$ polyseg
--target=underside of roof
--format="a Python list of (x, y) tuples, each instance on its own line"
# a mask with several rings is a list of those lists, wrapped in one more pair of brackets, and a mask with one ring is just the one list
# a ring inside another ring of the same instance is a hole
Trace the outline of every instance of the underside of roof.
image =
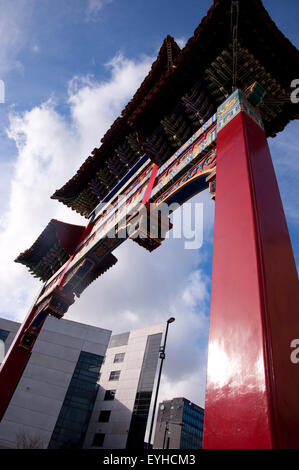
[(112, 253), (110, 253), (106, 256), (105, 256), (101, 262), (97, 264), (95, 268), (89, 273), (88, 274), (80, 284), (73, 289), (77, 296), (79, 297), (86, 288), (94, 281), (103, 274), (109, 269), (116, 264), (118, 260), (117, 259)]
[(290, 102), (291, 81), (298, 76), (299, 64), (299, 52), (278, 29), (264, 8), (260, 0), (214, 0), (214, 3), (182, 51), (171, 37), (167, 36), (149, 73), (131, 100), (104, 136), (99, 147), (94, 149), (75, 175), (61, 188), (54, 193), (52, 198), (57, 199), (86, 217), (137, 161), (144, 154), (160, 165), (165, 161), (216, 111), (218, 106), (230, 95), (235, 87), (245, 90), (256, 81), (265, 89), (266, 93), (259, 107), (267, 136), (274, 136), (285, 128), (288, 122), (299, 117), (299, 105)]
[(31, 247), (19, 255), (14, 261), (25, 265), (34, 276), (45, 282), (62, 266), (63, 266), (75, 249), (84, 231), (85, 227), (66, 223), (51, 218), (51, 220), (45, 229)]

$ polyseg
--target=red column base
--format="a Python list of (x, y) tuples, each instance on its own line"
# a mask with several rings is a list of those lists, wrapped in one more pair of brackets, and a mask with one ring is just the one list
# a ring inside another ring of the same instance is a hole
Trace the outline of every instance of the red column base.
[(242, 109), (217, 133), (217, 159), (214, 243), (209, 347), (203, 448), (299, 448), (299, 365), (291, 361), (291, 341), (299, 335), (299, 302), (298, 277), (285, 218), (265, 133), (252, 117)]

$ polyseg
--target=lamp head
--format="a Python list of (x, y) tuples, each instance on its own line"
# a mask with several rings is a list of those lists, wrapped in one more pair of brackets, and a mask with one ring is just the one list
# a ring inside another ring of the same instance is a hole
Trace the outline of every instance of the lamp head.
[(175, 321), (175, 318), (174, 317), (170, 317), (167, 321), (168, 325), (169, 324)]

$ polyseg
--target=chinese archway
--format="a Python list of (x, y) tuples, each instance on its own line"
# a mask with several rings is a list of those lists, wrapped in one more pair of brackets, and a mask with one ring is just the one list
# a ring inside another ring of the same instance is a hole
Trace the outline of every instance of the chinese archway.
[[(0, 414), (2, 418), (29, 358), (36, 339), (48, 314), (61, 318), (75, 299), (96, 279), (117, 262), (112, 250), (129, 238), (150, 251), (159, 247), (171, 225), (167, 216), (161, 214), (157, 219), (157, 234), (153, 237), (147, 225), (150, 206), (157, 210), (164, 203), (182, 203), (208, 186), (215, 201), (215, 216), (212, 285), (204, 434), (204, 448), (299, 448), (299, 366), (290, 361), (290, 344), (299, 332), (299, 297), (297, 272), (285, 218), (267, 141), (285, 128), (288, 122), (299, 117), (299, 105), (291, 102), (291, 85), (299, 69), (299, 52), (277, 28), (259, 0), (243, 1), (216, 0), (182, 51), (171, 36), (167, 36), (149, 73), (131, 100), (75, 175), (52, 196), (87, 218), (86, 228), (52, 220), (32, 246), (15, 260), (25, 264), (33, 275), (41, 279), (44, 284), (16, 337), (0, 369)], [(127, 235), (122, 237), (110, 236), (112, 230), (123, 230)], [(132, 215), (127, 217), (128, 206)]]

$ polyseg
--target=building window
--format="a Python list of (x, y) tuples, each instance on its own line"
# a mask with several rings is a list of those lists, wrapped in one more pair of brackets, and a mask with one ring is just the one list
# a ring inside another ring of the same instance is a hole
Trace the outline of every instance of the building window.
[(97, 447), (102, 447), (104, 442), (105, 436), (105, 434), (103, 433), (96, 433), (94, 436), (92, 444), (92, 446)]
[(63, 448), (82, 448), (86, 432), (99, 387), (98, 383), (100, 370), (103, 360), (103, 356), (93, 354), (81, 351), (62, 406), (50, 440), (48, 448), (52, 449)]
[(130, 332), (125, 332), (127, 333), (123, 333), (111, 336), (110, 342), (109, 343), (108, 348), (127, 345), (128, 343)]
[(119, 380), (120, 374), (121, 371), (111, 371), (109, 379), (111, 381), (115, 380)]
[(111, 413), (111, 410), (102, 410), (100, 413), (98, 422), (109, 422), (110, 417)]
[(152, 393), (158, 359), (160, 345), (161, 343), (162, 333), (151, 335), (148, 336), (143, 359), (134, 405), (132, 417), (129, 430), (127, 444), (126, 448), (129, 449), (143, 448), (144, 444), (144, 439), (148, 417)]
[(10, 332), (2, 329), (0, 329), (0, 364), (4, 361), (5, 353), (5, 342)]
[(116, 390), (106, 390), (104, 398), (105, 401), (110, 400), (114, 400), (115, 396)]
[(9, 334), (9, 331), (1, 329), (0, 330), (0, 340), (4, 341), (5, 342)]
[(117, 353), (119, 354), (115, 354), (114, 361), (114, 363), (119, 363), (124, 361), (124, 359), (125, 353)]

